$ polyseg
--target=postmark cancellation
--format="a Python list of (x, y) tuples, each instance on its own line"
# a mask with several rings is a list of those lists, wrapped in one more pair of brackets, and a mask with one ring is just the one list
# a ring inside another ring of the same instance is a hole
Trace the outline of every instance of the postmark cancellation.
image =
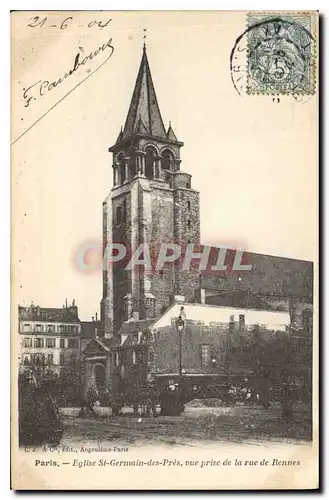
[(314, 95), (316, 80), (316, 38), (317, 12), (312, 13), (276, 13), (272, 14), (266, 13), (248, 13), (247, 18), (247, 59), (246, 63), (247, 75), (247, 94), (256, 94), (271, 95), (275, 94), (298, 95)]

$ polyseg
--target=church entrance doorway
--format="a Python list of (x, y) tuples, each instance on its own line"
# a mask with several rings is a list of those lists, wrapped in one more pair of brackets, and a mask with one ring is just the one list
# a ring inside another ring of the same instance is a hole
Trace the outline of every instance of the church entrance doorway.
[(105, 392), (106, 388), (106, 370), (103, 364), (96, 364), (94, 370), (96, 387), (99, 394), (101, 394)]

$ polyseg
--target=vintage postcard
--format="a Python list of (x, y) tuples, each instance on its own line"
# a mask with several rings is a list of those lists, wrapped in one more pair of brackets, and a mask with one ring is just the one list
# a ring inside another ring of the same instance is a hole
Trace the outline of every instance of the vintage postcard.
[(318, 404), (318, 61), (319, 30), (317, 11), (122, 11), (21, 11), (11, 13), (11, 65), (12, 255), (11, 363), (12, 423), (12, 488), (18, 490), (165, 490), (318, 489)]

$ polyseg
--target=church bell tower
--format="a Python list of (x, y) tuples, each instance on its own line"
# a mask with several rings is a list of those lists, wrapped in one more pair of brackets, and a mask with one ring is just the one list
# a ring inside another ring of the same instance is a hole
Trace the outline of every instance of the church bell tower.
[[(186, 300), (193, 300), (198, 285), (199, 273), (194, 269), (182, 271), (178, 262), (165, 264), (162, 270), (155, 270), (155, 260), (161, 243), (175, 243), (183, 247), (189, 243), (200, 244), (199, 193), (191, 188), (191, 175), (181, 170), (180, 148), (184, 145), (177, 138), (170, 123), (166, 131), (161, 115), (153, 83), (145, 46), (126, 120), (114, 145), (109, 148), (113, 156), (113, 187), (109, 195), (103, 203), (103, 246), (111, 242), (125, 245), (127, 252), (127, 260), (110, 264), (106, 255), (103, 268), (103, 297), (101, 303), (101, 318), (105, 336), (110, 337), (116, 334), (125, 320), (157, 317), (169, 306), (175, 295), (184, 296)], [(142, 266), (136, 266), (129, 270), (125, 268), (128, 260), (140, 244), (147, 244), (151, 250), (152, 262), (152, 270), (147, 270)]]

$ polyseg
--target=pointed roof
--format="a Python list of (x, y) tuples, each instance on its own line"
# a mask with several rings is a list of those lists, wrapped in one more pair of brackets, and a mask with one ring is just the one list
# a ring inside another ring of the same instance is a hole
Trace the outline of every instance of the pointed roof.
[(146, 52), (146, 48), (144, 46), (142, 58), (134, 89), (133, 94), (123, 132), (121, 139), (125, 139), (131, 135), (138, 132), (148, 134), (157, 137), (166, 139), (167, 137), (157, 100), (151, 74)]
[(134, 133), (143, 133), (147, 134), (148, 132), (148, 131), (141, 118), (140, 117), (134, 129)]
[(123, 130), (121, 126), (121, 129), (116, 141), (116, 143), (119, 143), (122, 139), (123, 134)]
[(172, 128), (171, 123), (170, 121), (169, 123), (169, 127), (167, 133), (167, 138), (174, 141), (177, 141), (177, 138)]

